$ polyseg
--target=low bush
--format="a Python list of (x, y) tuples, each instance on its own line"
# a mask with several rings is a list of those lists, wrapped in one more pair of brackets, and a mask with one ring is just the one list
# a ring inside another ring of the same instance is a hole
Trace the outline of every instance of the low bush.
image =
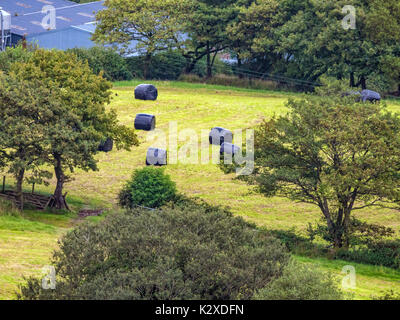
[(8, 201), (4, 199), (0, 198), (0, 216), (5, 216), (20, 217), (21, 215), (21, 213), (15, 206), (11, 201)]
[[(148, 72), (148, 79), (167, 80), (175, 80), (179, 78), (183, 71), (185, 67), (186, 61), (182, 55), (175, 51), (166, 52), (160, 53), (152, 57)], [(144, 56), (136, 56), (127, 58), (127, 64), (130, 71), (136, 78), (143, 78), (144, 74)]]
[(268, 90), (275, 90), (279, 89), (279, 84), (275, 82), (267, 80), (263, 80), (247, 78), (240, 78), (235, 76), (222, 74), (217, 74), (210, 78), (209, 79), (200, 77), (195, 74), (184, 74), (178, 79), (181, 81), (196, 83), (204, 83), (218, 85), (231, 86), (245, 88), (249, 89)]
[(68, 50), (77, 55), (79, 59), (83, 60), (88, 62), (89, 66), (95, 74), (100, 74), (98, 73), (103, 72), (103, 76), (110, 81), (131, 80), (133, 76), (129, 69), (126, 61), (124, 57), (120, 56), (116, 51), (110, 48), (100, 47), (96, 46), (88, 49), (82, 48), (76, 48)]
[(60, 241), (60, 248), (53, 256), (52, 263), (55, 267), (58, 282), (54, 290), (42, 290), (41, 279), (29, 278), (26, 284), (21, 287), (20, 299), (194, 299), (250, 299), (257, 290), (267, 286), (270, 281), (280, 277), (284, 268), (290, 260), (290, 256), (279, 241), (240, 218), (218, 208), (186, 202), (185, 208), (172, 204), (160, 210), (137, 209), (129, 212), (109, 215), (102, 221), (97, 224), (84, 223), (66, 234)]
[(177, 196), (176, 184), (171, 180), (170, 176), (165, 174), (163, 168), (146, 167), (142, 169), (135, 170), (131, 178), (122, 189), (119, 195), (119, 204), (124, 208), (133, 208), (137, 206), (143, 206), (151, 208), (157, 208), (170, 201), (173, 201)]
[(338, 280), (332, 276), (332, 274), (311, 267), (305, 264), (297, 263), (292, 261), (284, 270), (282, 276), (273, 280), (264, 288), (258, 291), (257, 292), (254, 297), (255, 300), (339, 300), (344, 299), (343, 293), (338, 286)]

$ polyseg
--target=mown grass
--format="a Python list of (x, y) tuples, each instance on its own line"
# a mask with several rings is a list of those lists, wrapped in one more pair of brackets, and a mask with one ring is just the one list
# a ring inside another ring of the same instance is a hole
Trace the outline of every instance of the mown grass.
[[(170, 121), (177, 122), (179, 132), (185, 129), (195, 130), (190, 134), (200, 137), (202, 131), (206, 133), (214, 126), (221, 126), (232, 130), (252, 128), (263, 120), (286, 112), (285, 101), (296, 94), (191, 83), (158, 81), (154, 82), (160, 91), (158, 101), (139, 101), (134, 99), (134, 87), (141, 81), (115, 82), (112, 104), (108, 107), (116, 110), (122, 123), (132, 127), (136, 113), (148, 113), (155, 114), (157, 118), (157, 128), (164, 131), (168, 139)], [(321, 217), (318, 208), (276, 197), (268, 199), (256, 193), (253, 188), (244, 183), (233, 179), (235, 175), (225, 175), (210, 161), (206, 164), (171, 164), (166, 167), (166, 171), (177, 184), (179, 191), (189, 196), (199, 197), (212, 204), (229, 207), (232, 212), (269, 229), (289, 230), (295, 228), (298, 233), (304, 233), (308, 223), (314, 223)], [(22, 217), (14, 219), (7, 217), (0, 221), (0, 289), (0, 298), (10, 298), (17, 283), (20, 283), (22, 274), (27, 275), (37, 273), (39, 267), (48, 263), (51, 252), (59, 235), (76, 223), (76, 213), (57, 215), (32, 211), (28, 211)], [(112, 210), (117, 208), (117, 194), (134, 169), (145, 166), (146, 149), (150, 146), (162, 146), (147, 140), (148, 132), (138, 131), (141, 146), (133, 148), (131, 152), (114, 150), (109, 153), (102, 153), (97, 156), (99, 163), (97, 172), (86, 172), (79, 170), (74, 173), (74, 180), (65, 185), (69, 201), (75, 211), (82, 208), (104, 208)], [(395, 276), (384, 281), (381, 279), (391, 270), (370, 268), (371, 273), (368, 277), (360, 273), (360, 280), (365, 279), (357, 293), (359, 298), (367, 298), (370, 293), (379, 293), (381, 288), (389, 289), (398, 285), (397, 278), (400, 274), (393, 270)], [(400, 219), (397, 211), (386, 209), (366, 209), (355, 213), (358, 217), (370, 222), (383, 224), (400, 231)], [(191, 141), (190, 145), (200, 147), (197, 156), (200, 161), (200, 153), (218, 152), (218, 147), (200, 146), (200, 141)], [(326, 262), (326, 267), (334, 271), (341, 266), (339, 262), (320, 259), (311, 259), (317, 263)], [(37, 191), (47, 194), (53, 192), (54, 180), (49, 187), (37, 186)], [(389, 101), (389, 108), (394, 111), (400, 111), (400, 104), (396, 101)], [(188, 143), (188, 138), (178, 141), (178, 149)], [(13, 183), (12, 179), (8, 178), (8, 183)], [(178, 139), (173, 134), (172, 139)]]
[(344, 266), (353, 266), (355, 270), (355, 289), (347, 289), (344, 291), (353, 295), (352, 299), (363, 300), (367, 300), (382, 295), (390, 290), (397, 292), (400, 292), (400, 271), (380, 266), (375, 266), (362, 264), (340, 260), (331, 260), (324, 258), (311, 258), (299, 256), (293, 256), (296, 260), (302, 263), (307, 263), (326, 271), (329, 271), (337, 275), (338, 281), (340, 286), (342, 280), (346, 273), (342, 272)]

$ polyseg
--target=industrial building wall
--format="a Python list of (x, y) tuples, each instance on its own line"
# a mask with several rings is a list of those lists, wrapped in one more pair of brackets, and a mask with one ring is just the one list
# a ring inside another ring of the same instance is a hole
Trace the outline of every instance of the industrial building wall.
[(83, 48), (89, 48), (95, 45), (90, 39), (92, 35), (91, 33), (78, 30), (74, 28), (70, 28), (57, 31), (51, 31), (43, 33), (30, 36), (26, 38), (28, 43), (30, 42), (36, 44), (41, 48), (49, 49), (56, 48), (54, 49), (64, 50), (71, 49), (76, 47)]

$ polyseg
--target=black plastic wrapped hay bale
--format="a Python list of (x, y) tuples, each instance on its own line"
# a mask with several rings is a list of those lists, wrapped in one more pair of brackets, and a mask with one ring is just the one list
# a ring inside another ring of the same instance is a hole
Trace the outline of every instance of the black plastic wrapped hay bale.
[(150, 148), (147, 150), (146, 161), (146, 165), (149, 166), (149, 165), (160, 166), (167, 165), (167, 151), (163, 149), (155, 148)]
[(359, 101), (361, 96), (361, 93), (358, 91), (349, 91), (342, 93), (341, 97), (342, 95), (342, 97), (353, 96)]
[(224, 128), (220, 127), (215, 127), (211, 129), (209, 136), (209, 142), (210, 144), (219, 145), (223, 144), (225, 142), (232, 143), (233, 137), (233, 136), (232, 132)]
[(225, 142), (221, 144), (220, 150), (220, 154), (225, 154), (223, 153), (232, 154), (234, 155), (240, 152), (240, 147), (237, 146), (231, 143), (230, 143)]
[(101, 142), (98, 148), (98, 150), (104, 152), (108, 152), (112, 151), (113, 147), (113, 140), (111, 138), (107, 138), (107, 139)]
[(365, 90), (361, 91), (361, 98), (363, 102), (369, 101), (372, 102), (378, 102), (382, 99), (381, 98), (380, 94), (374, 91), (370, 90)]
[(150, 131), (155, 129), (156, 121), (156, 119), (154, 115), (146, 114), (137, 114), (135, 119), (134, 126), (136, 130), (141, 130)]
[(155, 101), (156, 100), (158, 96), (158, 92), (157, 88), (153, 85), (149, 84), (139, 84), (135, 89), (135, 99), (144, 100), (151, 100)]

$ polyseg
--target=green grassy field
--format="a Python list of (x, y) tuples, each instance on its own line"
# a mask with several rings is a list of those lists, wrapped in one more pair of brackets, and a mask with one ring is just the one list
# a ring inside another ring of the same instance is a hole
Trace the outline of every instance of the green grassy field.
[[(110, 107), (116, 109), (122, 123), (133, 126), (136, 113), (151, 113), (157, 115), (157, 128), (162, 130), (168, 135), (169, 124), (172, 120), (178, 124), (178, 132), (185, 129), (193, 129), (200, 138), (202, 130), (208, 131), (215, 126), (221, 126), (232, 130), (251, 128), (262, 120), (285, 112), (285, 101), (294, 94), (283, 92), (275, 92), (176, 82), (155, 82), (160, 91), (158, 101), (139, 101), (134, 99), (133, 94), (134, 86), (140, 82), (115, 82), (113, 100)], [(189, 196), (200, 197), (210, 203), (229, 207), (233, 213), (266, 228), (288, 230), (296, 227), (297, 233), (303, 233), (308, 223), (316, 221), (320, 216), (318, 209), (310, 205), (295, 203), (277, 197), (269, 199), (255, 193), (253, 189), (242, 182), (233, 179), (235, 175), (225, 175), (209, 160), (207, 164), (185, 164), (181, 163), (168, 165), (166, 171), (177, 184), (179, 191)], [(22, 275), (40, 274), (42, 266), (48, 263), (51, 251), (56, 247), (56, 240), (65, 230), (78, 222), (73, 213), (63, 217), (50, 214), (27, 212), (23, 218), (0, 217), (0, 298), (13, 298), (18, 283), (22, 282)], [(146, 140), (148, 132), (138, 131), (141, 144), (130, 152), (113, 150), (109, 153), (98, 154), (99, 172), (83, 172), (78, 170), (74, 175), (74, 179), (66, 186), (73, 208), (90, 207), (111, 209), (116, 207), (116, 197), (121, 187), (135, 169), (144, 166), (146, 150), (151, 145), (158, 146)], [(359, 281), (355, 290), (356, 298), (365, 299), (382, 290), (395, 289), (400, 290), (400, 272), (389, 269), (361, 265), (356, 268), (360, 270)], [(400, 230), (400, 218), (398, 212), (390, 210), (367, 209), (357, 212), (357, 216), (367, 221), (378, 223)], [(299, 257), (304, 262), (320, 264), (325, 268), (340, 274), (343, 263), (350, 264), (345, 262), (316, 259), (312, 260)], [(218, 151), (218, 147), (207, 146), (199, 149), (199, 159), (202, 152)], [(389, 101), (389, 109), (400, 112), (400, 104), (395, 101)], [(49, 187), (37, 187), (42, 192), (51, 193), (54, 183)], [(188, 141), (178, 141), (178, 147), (184, 146)], [(12, 178), (7, 181), (12, 184)]]

